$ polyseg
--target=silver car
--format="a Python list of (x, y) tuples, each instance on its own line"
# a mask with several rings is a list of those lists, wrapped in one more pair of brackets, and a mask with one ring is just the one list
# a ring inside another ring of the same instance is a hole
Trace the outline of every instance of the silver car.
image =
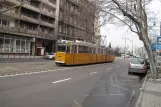
[(148, 69), (147, 61), (144, 59), (139, 58), (135, 58), (131, 60), (128, 67), (128, 74), (135, 73), (139, 73), (146, 74)]
[(48, 54), (47, 54), (45, 58), (48, 59), (52, 60), (55, 59), (55, 53), (50, 53)]

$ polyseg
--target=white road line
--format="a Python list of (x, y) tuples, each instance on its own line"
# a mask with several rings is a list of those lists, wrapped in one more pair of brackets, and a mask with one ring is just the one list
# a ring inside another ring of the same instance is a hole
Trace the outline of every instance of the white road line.
[(103, 94), (101, 95), (83, 95), (86, 96), (96, 96), (100, 97), (103, 96), (101, 97), (106, 96), (121, 96), (125, 94)]
[(105, 95), (83, 95), (86, 96), (107, 96), (107, 94), (103, 94)]
[(124, 94), (110, 94), (108, 95), (115, 96), (120, 96)]
[(122, 81), (133, 81), (131, 80), (119, 80)]
[(93, 73), (88, 73), (91, 74), (95, 74), (99, 72), (91, 72)]
[(66, 81), (71, 80), (71, 78), (66, 78), (68, 79), (65, 79), (53, 82), (54, 84)]
[(116, 66), (119, 67), (121, 66)]
[(105, 69), (107, 70), (111, 70), (111, 68), (107, 68), (109, 69)]
[(119, 88), (125, 90), (129, 90), (125, 88), (117, 85), (113, 84), (106, 82), (111, 85)]

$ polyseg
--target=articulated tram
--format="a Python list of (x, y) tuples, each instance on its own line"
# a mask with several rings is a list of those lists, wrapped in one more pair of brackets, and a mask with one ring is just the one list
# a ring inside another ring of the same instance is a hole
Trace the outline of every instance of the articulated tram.
[(64, 42), (58, 44), (58, 51), (56, 52), (55, 63), (58, 65), (72, 65), (89, 64), (100, 63), (109, 62), (113, 62), (115, 58), (114, 53), (115, 52), (111, 49), (103, 47), (98, 47), (94, 44), (89, 43), (80, 41), (72, 42), (68, 42), (64, 41)]

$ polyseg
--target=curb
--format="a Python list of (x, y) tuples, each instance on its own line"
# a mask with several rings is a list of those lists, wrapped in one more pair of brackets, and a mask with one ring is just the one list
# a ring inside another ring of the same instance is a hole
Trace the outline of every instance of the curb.
[(142, 87), (141, 86), (140, 91), (137, 101), (135, 105), (135, 107), (141, 107), (142, 101), (143, 96), (146, 83), (148, 76), (148, 74), (147, 74), (144, 80)]

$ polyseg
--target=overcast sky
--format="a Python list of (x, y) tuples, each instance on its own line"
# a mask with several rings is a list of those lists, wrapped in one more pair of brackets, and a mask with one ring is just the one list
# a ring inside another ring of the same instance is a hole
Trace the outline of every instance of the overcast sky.
[[(139, 40), (138, 36), (133, 33), (129, 32), (127, 32), (127, 28), (125, 27), (118, 27), (115, 25), (110, 25), (108, 24), (104, 26), (101, 29), (101, 35), (105, 35), (107, 36), (105, 42), (106, 40), (106, 42), (108, 45), (110, 41), (113, 47), (118, 46), (124, 47), (125, 43), (125, 40), (122, 38), (126, 38), (125, 37), (130, 39), (131, 40), (127, 40), (127, 44), (129, 47), (130, 48), (132, 47), (132, 43), (129, 41), (132, 40), (134, 41), (134, 48), (141, 47), (143, 46), (143, 43)], [(158, 13), (157, 17), (161, 22), (161, 0), (159, 3), (159, 0), (155, 0), (149, 5), (149, 9), (155, 11), (153, 12)], [(159, 34), (159, 29), (157, 32), (157, 34)], [(159, 22), (157, 24), (159, 27)], [(156, 28), (158, 29), (160, 28)]]

